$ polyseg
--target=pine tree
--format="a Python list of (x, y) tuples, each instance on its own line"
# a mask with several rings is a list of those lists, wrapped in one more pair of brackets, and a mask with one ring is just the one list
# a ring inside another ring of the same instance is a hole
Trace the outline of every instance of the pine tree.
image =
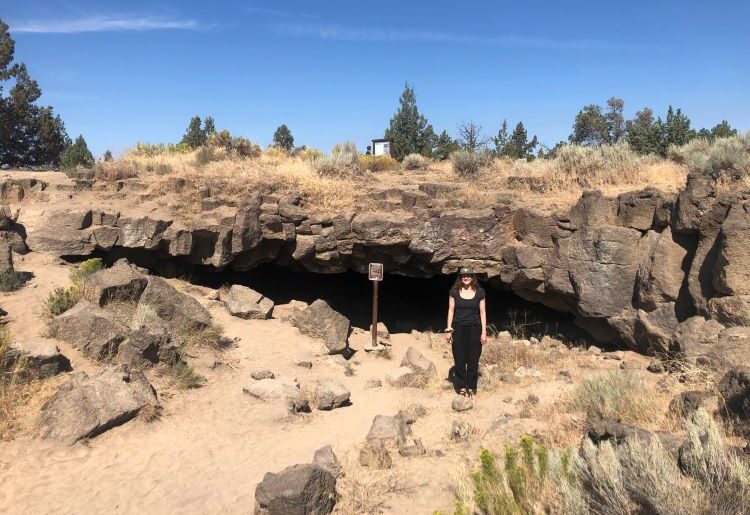
[(634, 150), (642, 154), (654, 154), (664, 156), (666, 153), (666, 142), (664, 124), (660, 118), (654, 121), (653, 110), (649, 108), (645, 108), (641, 111), (636, 112), (635, 119), (627, 121), (627, 141)]
[(82, 135), (79, 135), (73, 144), (68, 146), (63, 153), (61, 161), (61, 166), (66, 169), (74, 169), (79, 166), (89, 168), (94, 165), (94, 159)]
[(205, 144), (207, 140), (207, 137), (202, 128), (202, 124), (200, 116), (197, 115), (191, 118), (189, 125), (180, 143), (188, 146), (192, 149), (195, 149)]
[(507, 120), (503, 120), (503, 122), (496, 136), (492, 138), (492, 140), (495, 146), (495, 151), (496, 155), (501, 156), (507, 156), (507, 148), (509, 141), (508, 127)]
[(460, 145), (444, 130), (437, 137), (435, 141), (435, 149), (434, 147), (433, 157), (438, 160), (445, 160), (449, 158), (450, 154), (460, 149)]
[(103, 160), (106, 162), (109, 162), (113, 160), (113, 156), (110, 150), (108, 149), (104, 152), (103, 156)]
[(215, 123), (213, 117), (208, 116), (204, 118), (203, 127), (203, 132), (207, 141), (210, 136), (217, 132), (215, 127)]
[(722, 122), (718, 124), (711, 129), (711, 135), (712, 139), (729, 137), (737, 135), (737, 129), (731, 127), (727, 120), (722, 120)]
[(616, 143), (625, 137), (626, 130), (626, 126), (623, 114), (624, 106), (624, 100), (615, 97), (611, 97), (607, 102), (607, 112), (605, 116), (608, 137), (607, 140), (610, 144)]
[(576, 116), (573, 127), (573, 132), (569, 137), (569, 141), (574, 144), (583, 145), (601, 145), (609, 140), (609, 135), (607, 121), (606, 117), (602, 114), (600, 106), (592, 104), (584, 107)]
[(506, 146), (506, 150), (505, 155), (514, 159), (534, 159), (533, 149), (538, 145), (538, 140), (535, 135), (530, 142), (528, 139), (528, 135), (523, 123), (519, 121), (510, 137)]
[(400, 105), (390, 122), (385, 132), (385, 138), (392, 140), (391, 153), (396, 159), (401, 160), (407, 155), (415, 153), (429, 157), (433, 154), (434, 140), (434, 132), (424, 116), (419, 113), (416, 102), (416, 96), (413, 89), (407, 83), (399, 101)]
[(287, 151), (291, 151), (294, 147), (294, 139), (291, 132), (288, 127), (284, 123), (278, 127), (274, 133), (273, 138), (273, 146), (279, 148), (283, 149)]
[[(59, 165), (61, 155), (69, 140), (62, 121), (49, 106), (40, 106), (36, 104), (42, 93), (37, 82), (30, 77), (26, 66), (22, 63), (13, 63), (15, 44), (9, 33), (8, 25), (0, 19), (0, 163), (18, 166)], [(3, 82), (12, 80), (12, 85), (6, 95), (3, 90)]]
[(690, 121), (688, 117), (682, 113), (679, 107), (675, 112), (670, 104), (667, 113), (664, 128), (665, 145), (683, 145), (691, 139), (695, 137), (695, 131), (690, 130)]

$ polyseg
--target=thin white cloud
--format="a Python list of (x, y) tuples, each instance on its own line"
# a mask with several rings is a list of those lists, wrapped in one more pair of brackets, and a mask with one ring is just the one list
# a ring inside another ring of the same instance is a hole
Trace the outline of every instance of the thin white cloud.
[[(365, 42), (429, 42), (465, 44), (475, 44), (546, 49), (607, 49), (623, 48), (627, 46), (596, 40), (562, 40), (514, 35), (490, 36), (406, 29), (363, 28), (328, 25), (306, 24), (286, 24), (273, 27), (277, 33), (294, 36), (336, 41)], [(631, 44), (626, 48), (634, 48)]]
[(305, 13), (301, 13), (276, 9), (259, 7), (245, 7), (245, 10), (248, 12), (259, 14), (274, 16), (287, 17), (297, 17), (315, 19), (319, 18), (320, 16), (313, 14)]
[(138, 31), (173, 30), (201, 30), (207, 28), (194, 20), (189, 20), (155, 17), (115, 16), (91, 16), (76, 19), (60, 20), (39, 20), (10, 23), (10, 30), (14, 33), (46, 33), (67, 34), (95, 32)]

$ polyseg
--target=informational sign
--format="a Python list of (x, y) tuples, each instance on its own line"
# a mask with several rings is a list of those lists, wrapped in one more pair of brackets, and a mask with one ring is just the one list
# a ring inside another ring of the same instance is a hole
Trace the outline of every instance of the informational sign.
[(369, 263), (369, 267), (368, 274), (369, 280), (374, 281), (383, 281), (384, 272), (383, 263)]

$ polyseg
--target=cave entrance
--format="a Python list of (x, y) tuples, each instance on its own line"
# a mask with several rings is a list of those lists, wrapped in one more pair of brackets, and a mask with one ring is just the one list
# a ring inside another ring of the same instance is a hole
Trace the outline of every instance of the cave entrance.
[[(228, 270), (201, 269), (192, 271), (191, 282), (216, 288), (229, 284), (239, 284), (251, 287), (280, 305), (298, 299), (309, 303), (322, 298), (333, 308), (349, 318), (353, 326), (368, 329), (371, 321), (372, 286), (366, 275), (353, 272), (326, 274), (294, 270), (271, 264), (264, 264), (242, 273)], [(392, 332), (437, 331), (444, 329), (446, 322), (448, 293), (455, 276), (437, 276), (430, 278), (416, 278), (387, 274), (379, 286), (379, 318)], [(509, 330), (515, 337), (526, 336), (558, 335), (570, 342), (588, 342), (586, 332), (574, 325), (573, 315), (558, 312), (539, 304), (529, 302), (508, 291), (501, 291), (484, 284), (487, 295), (487, 322), (490, 330)]]

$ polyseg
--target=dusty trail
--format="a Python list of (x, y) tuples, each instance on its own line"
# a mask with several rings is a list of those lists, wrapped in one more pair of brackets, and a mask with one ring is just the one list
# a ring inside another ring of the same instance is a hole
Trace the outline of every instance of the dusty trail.
[[(431, 346), (426, 335), (392, 334), (393, 360), (382, 359), (359, 350), (350, 362), (356, 371), (351, 377), (316, 354), (319, 345), (290, 325), (277, 320), (249, 321), (231, 317), (219, 303), (204, 299), (208, 290), (174, 281), (179, 288), (198, 297), (230, 338), (239, 338), (237, 345), (217, 357), (228, 364), (210, 370), (205, 364), (214, 360), (209, 352), (198, 352), (192, 360), (197, 370), (209, 379), (206, 387), (188, 391), (174, 390), (149, 371), (164, 408), (161, 419), (152, 423), (135, 420), (83, 444), (65, 447), (26, 437), (0, 444), (0, 512), (14, 514), (68, 514), (133, 513), (160, 514), (249, 513), (253, 508), (255, 487), (267, 471), (278, 471), (292, 464), (310, 461), (315, 450), (329, 443), (344, 461), (354, 460), (376, 414), (393, 414), (410, 403), (419, 401), (429, 412), (412, 427), (428, 450), (443, 450), (445, 457), (396, 458), (392, 473), (400, 483), (383, 502), (380, 513), (431, 513), (435, 509), (451, 509), (453, 474), (460, 463), (477, 455), (480, 437), (466, 443), (452, 443), (448, 437), (453, 420), (470, 420), (477, 428), (483, 443), (509, 441), (526, 432), (544, 428), (549, 421), (517, 418), (520, 407), (515, 401), (535, 392), (544, 404), (553, 404), (570, 385), (551, 372), (548, 379), (501, 387), (484, 393), (476, 409), (464, 415), (451, 412), (452, 391), (383, 388), (369, 389), (365, 386), (370, 378), (382, 379), (387, 372), (396, 368), (409, 345), (414, 345), (435, 362), (442, 376), (451, 365), (441, 346)], [(271, 368), (278, 377), (295, 377), (301, 380), (326, 377), (338, 379), (351, 390), (352, 405), (329, 412), (314, 411), (311, 415), (288, 417), (281, 408), (255, 400), (241, 392), (253, 369)], [(18, 338), (40, 338), (45, 328), (35, 308), (54, 287), (66, 284), (70, 265), (31, 253), (18, 263), (18, 269), (35, 273), (35, 280), (20, 291), (3, 297), (2, 304), (11, 314), (10, 328)], [(62, 342), (58, 344), (76, 369), (92, 373), (99, 367)], [(354, 334), (351, 339), (352, 348), (361, 350), (370, 338), (367, 334)], [(506, 413), (514, 416), (496, 432), (487, 432), (494, 421)], [(295, 365), (302, 359), (314, 362), (311, 371)]]

